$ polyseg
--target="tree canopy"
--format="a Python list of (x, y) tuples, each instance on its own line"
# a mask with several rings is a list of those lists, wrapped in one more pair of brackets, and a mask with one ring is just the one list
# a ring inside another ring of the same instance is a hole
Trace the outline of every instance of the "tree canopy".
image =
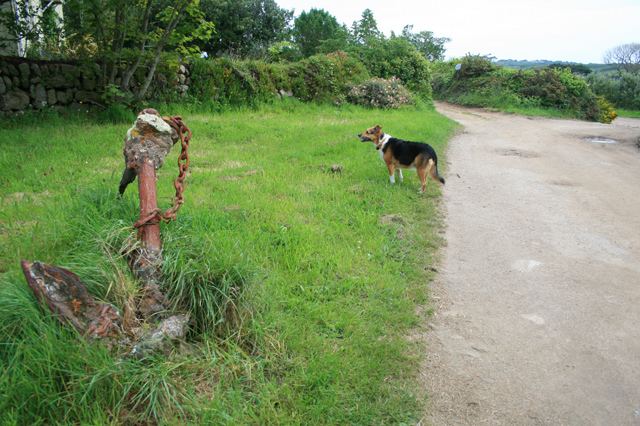
[(201, 0), (201, 8), (207, 21), (212, 22), (215, 26), (216, 30), (212, 37), (203, 44), (202, 48), (210, 54), (217, 55), (251, 56), (256, 57), (264, 55), (271, 44), (289, 39), (290, 33), (290, 24), (293, 17), (293, 12), (279, 7), (274, 0)]
[(604, 58), (605, 63), (610, 64), (614, 64), (618, 66), (618, 68), (626, 71), (635, 73), (640, 72), (640, 43), (629, 43), (627, 44), (619, 45), (610, 49), (605, 53)]
[(308, 12), (302, 12), (295, 20), (293, 32), (293, 39), (298, 46), (303, 56), (310, 56), (318, 53), (330, 51), (343, 50), (346, 48), (348, 39), (348, 30), (342, 25), (340, 25), (335, 17), (323, 9), (312, 9)]
[(435, 37), (432, 31), (423, 31), (415, 33), (413, 31), (413, 25), (408, 25), (403, 28), (401, 36), (412, 44), (421, 53), (430, 61), (444, 60), (444, 55), (446, 50), (444, 46), (451, 39), (444, 37)]

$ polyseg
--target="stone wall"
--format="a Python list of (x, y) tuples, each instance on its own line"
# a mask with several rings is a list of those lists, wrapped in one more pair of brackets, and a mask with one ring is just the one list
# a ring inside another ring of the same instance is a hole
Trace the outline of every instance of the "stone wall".
[(44, 61), (28, 60), (23, 58), (7, 57), (0, 57), (0, 111), (21, 111), (29, 109), (41, 109), (48, 106), (64, 106), (88, 104), (98, 104), (103, 86), (98, 65), (94, 64), (89, 65), (76, 63)]
[[(38, 110), (47, 107), (64, 108), (68, 107), (81, 108), (90, 105), (102, 106), (101, 98), (105, 86), (99, 64), (94, 63), (90, 64), (75, 62), (35, 60), (15, 57), (0, 57), (0, 112), (10, 113), (32, 109)], [(170, 75), (163, 75), (160, 71), (156, 71), (156, 78), (148, 92), (151, 98), (172, 98), (177, 95), (182, 96), (187, 94), (190, 83), (188, 66), (180, 65), (177, 71), (171, 71)], [(141, 82), (144, 77), (144, 69), (140, 76), (134, 77), (133, 86), (137, 86), (136, 79)]]

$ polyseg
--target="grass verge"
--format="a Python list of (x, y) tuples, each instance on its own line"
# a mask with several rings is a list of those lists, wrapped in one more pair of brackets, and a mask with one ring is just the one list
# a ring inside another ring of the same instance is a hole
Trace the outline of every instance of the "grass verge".
[[(2, 124), (0, 238), (0, 407), (6, 424), (104, 423), (321, 424), (373, 424), (413, 422), (422, 410), (416, 379), (420, 355), (405, 334), (418, 324), (415, 307), (425, 302), (430, 263), (440, 242), (441, 222), (435, 205), (440, 190), (431, 184), (426, 195), (417, 194), (418, 178), (407, 172), (404, 184), (389, 187), (386, 172), (371, 144), (358, 143), (355, 133), (379, 123), (389, 132), (408, 139), (429, 141), (441, 155), (455, 124), (427, 107), (388, 111), (283, 102), (261, 109), (204, 114), (179, 105), (164, 113), (181, 114), (194, 133), (191, 169), (183, 207), (176, 222), (164, 226), (166, 290), (173, 296), (177, 309), (193, 313), (195, 336), (172, 354), (139, 361), (123, 358), (63, 327), (35, 303), (18, 268), (19, 258), (35, 259), (67, 267), (77, 273), (99, 297), (122, 306), (137, 285), (117, 253), (131, 235), (129, 227), (137, 213), (137, 188), (130, 188), (123, 201), (115, 197), (122, 165), (122, 138), (129, 124), (98, 124), (79, 119), (63, 120), (54, 116), (45, 119), (8, 122)], [(171, 204), (175, 151), (159, 173), (159, 199), (162, 207)], [(402, 223), (380, 224), (385, 214), (401, 215)], [(343, 167), (339, 174), (329, 170), (334, 163)]]
[(616, 109), (616, 111), (620, 117), (635, 118), (640, 118), (640, 110), (617, 109)]

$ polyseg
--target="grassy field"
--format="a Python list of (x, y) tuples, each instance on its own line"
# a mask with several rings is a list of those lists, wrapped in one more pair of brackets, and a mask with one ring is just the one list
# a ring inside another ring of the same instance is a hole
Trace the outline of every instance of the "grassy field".
[[(416, 378), (421, 352), (405, 336), (420, 323), (415, 308), (424, 303), (442, 227), (436, 204), (440, 191), (431, 181), (426, 194), (417, 194), (419, 184), (414, 172), (405, 173), (405, 182), (392, 188), (373, 145), (358, 143), (356, 133), (378, 123), (399, 136), (430, 142), (440, 154), (441, 173), (445, 167), (442, 153), (455, 125), (429, 107), (391, 111), (313, 105), (288, 102), (253, 110), (218, 113), (197, 113), (180, 106), (164, 112), (180, 113), (194, 132), (186, 199), (177, 221), (164, 226), (166, 289), (176, 303), (176, 309), (191, 312), (193, 331), (187, 342), (170, 354), (137, 361), (84, 339), (60, 324), (36, 304), (19, 269), (19, 259), (39, 260), (69, 268), (81, 276), (94, 294), (121, 307), (137, 288), (118, 252), (133, 234), (130, 227), (137, 213), (137, 188), (131, 187), (122, 201), (115, 196), (123, 163), (121, 142), (130, 123), (100, 124), (81, 118), (33, 117), (1, 124), (0, 181), (0, 409), (3, 424), (207, 423), (212, 424), (383, 424), (416, 422), (424, 402)], [(160, 206), (170, 205), (176, 151), (159, 172)], [(380, 218), (387, 214), (401, 215), (405, 224), (381, 225)], [(342, 165), (341, 174), (329, 171), (332, 164)]]
[(640, 110), (634, 110), (620, 109), (616, 109), (616, 111), (620, 117), (636, 118), (640, 118)]

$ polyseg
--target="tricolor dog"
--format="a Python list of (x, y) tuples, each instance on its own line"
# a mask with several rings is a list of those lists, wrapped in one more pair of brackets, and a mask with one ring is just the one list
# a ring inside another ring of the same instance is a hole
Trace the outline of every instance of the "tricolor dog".
[(421, 192), (425, 192), (427, 177), (429, 176), (436, 181), (444, 184), (445, 180), (439, 175), (437, 165), (437, 156), (435, 150), (429, 145), (425, 143), (411, 142), (392, 137), (391, 135), (383, 133), (381, 125), (377, 125), (368, 129), (358, 136), (362, 142), (373, 142), (381, 157), (387, 166), (389, 173), (389, 177), (391, 184), (395, 184), (395, 171), (398, 170), (398, 177), (401, 183), (403, 179), (401, 168), (407, 168), (416, 169), (421, 182)]

